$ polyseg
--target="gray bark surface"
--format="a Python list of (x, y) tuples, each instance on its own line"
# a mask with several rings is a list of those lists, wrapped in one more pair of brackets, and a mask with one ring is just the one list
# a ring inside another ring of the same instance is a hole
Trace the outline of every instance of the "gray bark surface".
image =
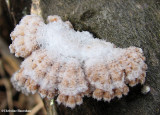
[(146, 62), (148, 65), (147, 75), (145, 84), (150, 86), (151, 90), (149, 94), (145, 95), (141, 94), (141, 85), (131, 88), (129, 94), (121, 99), (113, 99), (110, 103), (101, 101), (98, 101), (91, 98), (84, 98), (82, 105), (78, 106), (74, 109), (67, 108), (62, 105), (56, 105), (58, 114), (63, 115), (101, 115), (105, 114), (110, 115), (156, 115), (160, 114), (160, 1), (152, 0), (65, 0), (40, 0), (40, 6), (43, 17), (46, 19), (48, 15), (57, 15), (61, 16), (63, 20), (69, 20), (73, 25), (75, 29), (80, 31), (85, 30), (91, 32), (94, 36), (105, 40), (113, 43), (119, 47), (126, 48), (124, 47), (135, 46), (142, 48), (146, 57)]

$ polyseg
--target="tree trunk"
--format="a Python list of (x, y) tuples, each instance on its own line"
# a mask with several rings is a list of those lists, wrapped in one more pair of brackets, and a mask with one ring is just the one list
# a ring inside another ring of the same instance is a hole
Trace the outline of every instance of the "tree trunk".
[[(110, 103), (101, 101), (93, 100), (95, 99), (85, 97), (83, 100), (83, 104), (73, 109), (68, 108), (62, 105), (58, 105), (55, 101), (55, 105), (57, 109), (57, 114), (62, 115), (86, 115), (101, 115), (105, 114), (112, 115), (116, 114), (121, 115), (141, 115), (139, 114), (147, 115), (151, 115), (160, 114), (160, 52), (160, 2), (157, 0), (98, 0), (100, 1), (92, 0), (41, 0), (37, 1), (33, 0), (32, 7), (32, 13), (37, 11), (45, 20), (48, 15), (57, 15), (61, 16), (63, 20), (70, 20), (76, 30), (86, 30), (94, 34), (94, 36), (105, 40), (111, 42), (120, 47), (124, 47), (135, 46), (142, 48), (146, 57), (146, 62), (148, 65), (147, 75), (145, 85), (149, 85), (151, 89), (150, 93), (146, 95), (141, 94), (141, 90), (142, 86), (140, 85), (130, 89), (129, 94), (121, 99), (113, 99)], [(51, 102), (44, 101), (46, 104)]]

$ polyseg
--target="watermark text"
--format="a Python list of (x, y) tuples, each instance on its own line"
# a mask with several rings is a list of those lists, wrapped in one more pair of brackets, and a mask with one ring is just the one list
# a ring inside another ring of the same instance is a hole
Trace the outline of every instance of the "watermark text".
[(31, 110), (20, 110), (22, 109), (12, 110), (8, 109), (8, 110), (6, 109), (2, 109), (1, 112), (31, 112)]

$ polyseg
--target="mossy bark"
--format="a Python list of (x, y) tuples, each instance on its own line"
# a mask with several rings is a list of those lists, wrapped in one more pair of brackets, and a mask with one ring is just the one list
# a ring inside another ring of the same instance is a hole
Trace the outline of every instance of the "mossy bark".
[(57, 109), (57, 113), (60, 115), (86, 115), (101, 115), (105, 114), (112, 115), (116, 114), (123, 115), (141, 115), (139, 114), (147, 115), (151, 115), (160, 114), (160, 1), (156, 0), (98, 0), (100, 1), (92, 0), (40, 0), (39, 7), (41, 11), (43, 17), (46, 19), (48, 15), (57, 15), (61, 16), (63, 20), (69, 20), (73, 25), (75, 29), (80, 31), (85, 30), (90, 32), (96, 37), (100, 38), (113, 43), (119, 47), (123, 47), (136, 46), (142, 48), (146, 57), (146, 62), (148, 65), (147, 76), (145, 84), (150, 85), (151, 89), (150, 93), (146, 95), (141, 94), (141, 86), (139, 85), (134, 88), (130, 88), (130, 93), (126, 96), (119, 100), (117, 99), (112, 100), (110, 103), (94, 100), (95, 99), (85, 97), (82, 105), (78, 106), (74, 109), (67, 108), (62, 105), (58, 106), (55, 102)]

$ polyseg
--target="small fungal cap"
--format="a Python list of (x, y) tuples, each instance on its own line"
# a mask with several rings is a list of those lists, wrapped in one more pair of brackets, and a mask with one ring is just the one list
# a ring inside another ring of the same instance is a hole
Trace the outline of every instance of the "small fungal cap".
[(150, 87), (145, 85), (144, 87), (143, 85), (142, 91), (141, 89), (142, 94), (148, 94), (146, 93), (150, 92)]

